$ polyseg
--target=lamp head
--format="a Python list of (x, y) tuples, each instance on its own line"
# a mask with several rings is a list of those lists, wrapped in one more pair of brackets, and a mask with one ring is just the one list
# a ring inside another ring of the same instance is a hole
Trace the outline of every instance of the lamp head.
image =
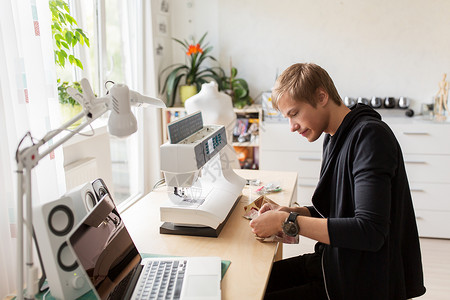
[(69, 94), (77, 100), (82, 105), (84, 110), (87, 115), (96, 116), (104, 112), (105, 104), (111, 112), (108, 122), (108, 129), (110, 134), (119, 137), (126, 137), (137, 131), (137, 122), (135, 117), (131, 110), (131, 105), (144, 107), (151, 106), (159, 108), (167, 107), (162, 100), (142, 95), (135, 91), (130, 90), (125, 84), (113, 84), (106, 96), (102, 97), (96, 98), (87, 79), (83, 78), (80, 82), (83, 90), (83, 94), (72, 88), (68, 88)]
[(131, 110), (130, 103), (130, 92), (127, 86), (123, 84), (114, 84), (109, 92), (109, 96), (110, 100), (108, 106), (111, 112), (108, 122), (108, 127), (110, 134), (119, 137), (125, 137), (130, 135), (137, 131), (137, 123), (136, 119)]

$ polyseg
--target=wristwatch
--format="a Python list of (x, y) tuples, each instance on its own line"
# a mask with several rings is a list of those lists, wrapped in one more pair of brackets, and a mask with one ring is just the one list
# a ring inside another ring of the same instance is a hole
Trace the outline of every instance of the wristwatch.
[(294, 237), (298, 235), (299, 233), (299, 227), (297, 221), (297, 216), (301, 215), (300, 214), (295, 212), (290, 212), (289, 216), (288, 217), (283, 224), (282, 228), (284, 233), (289, 236)]

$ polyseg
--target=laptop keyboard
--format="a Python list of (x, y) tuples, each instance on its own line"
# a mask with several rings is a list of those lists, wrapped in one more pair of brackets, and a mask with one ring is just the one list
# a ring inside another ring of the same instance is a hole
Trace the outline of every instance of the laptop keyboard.
[(169, 261), (151, 261), (145, 265), (141, 275), (140, 281), (136, 287), (137, 295), (135, 299), (180, 299), (181, 290), (185, 273), (187, 261)]

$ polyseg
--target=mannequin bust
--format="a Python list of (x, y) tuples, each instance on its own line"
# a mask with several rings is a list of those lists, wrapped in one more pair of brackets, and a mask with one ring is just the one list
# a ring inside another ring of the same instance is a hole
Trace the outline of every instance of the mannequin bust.
[(230, 146), (226, 148), (226, 153), (231, 155), (233, 163), (233, 168), (239, 168), (239, 165), (236, 154), (232, 146), (233, 136), (233, 132), (236, 120), (236, 115), (234, 111), (231, 97), (223, 93), (218, 91), (218, 86), (216, 82), (203, 83), (199, 93), (191, 97), (185, 101), (185, 108), (187, 113), (190, 114), (197, 111), (201, 111), (204, 124), (220, 125), (224, 125), (225, 127), (227, 137), (227, 141)]
[(231, 97), (223, 93), (218, 91), (218, 86), (216, 82), (210, 82), (202, 85), (200, 92), (185, 101), (185, 108), (187, 113), (190, 114), (197, 111), (201, 111), (204, 125), (205, 124), (224, 125), (226, 130), (228, 144), (232, 144), (232, 135), (236, 120), (236, 115), (233, 108)]

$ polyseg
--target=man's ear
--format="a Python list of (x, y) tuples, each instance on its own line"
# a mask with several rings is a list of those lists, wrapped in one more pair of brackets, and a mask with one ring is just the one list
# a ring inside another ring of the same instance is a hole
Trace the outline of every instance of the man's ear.
[(316, 94), (317, 104), (321, 106), (325, 106), (328, 102), (329, 100), (329, 96), (327, 92), (323, 88), (319, 87), (318, 89), (317, 87)]

